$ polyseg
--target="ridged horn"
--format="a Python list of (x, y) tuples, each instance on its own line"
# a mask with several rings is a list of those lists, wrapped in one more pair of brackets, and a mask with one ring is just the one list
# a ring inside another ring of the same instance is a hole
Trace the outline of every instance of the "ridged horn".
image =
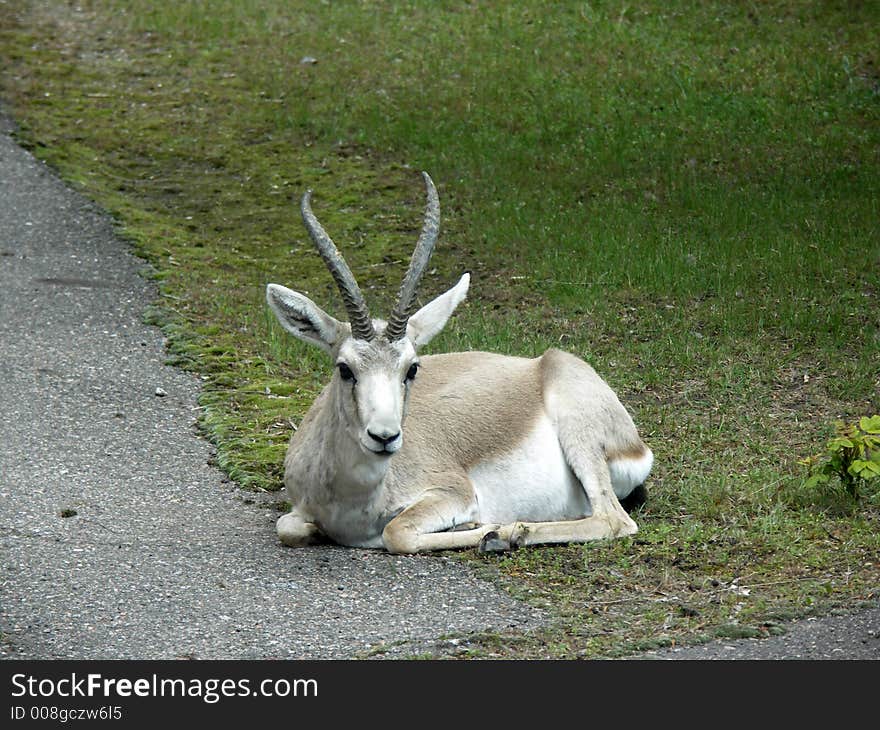
[(390, 342), (404, 337), (408, 320), (414, 307), (419, 283), (431, 256), (439, 233), (440, 213), (438, 194), (432, 180), (426, 172), (422, 172), (427, 191), (427, 203), (423, 228), (411, 258), (410, 264), (399, 291), (397, 303), (389, 319), (384, 335)]
[(303, 220), (312, 240), (338, 287), (348, 314), (353, 337), (368, 341), (374, 339), (376, 335), (366, 303), (358, 285), (351, 271), (335, 245), (312, 212), (310, 202), (312, 190), (308, 190), (302, 198), (301, 209)]

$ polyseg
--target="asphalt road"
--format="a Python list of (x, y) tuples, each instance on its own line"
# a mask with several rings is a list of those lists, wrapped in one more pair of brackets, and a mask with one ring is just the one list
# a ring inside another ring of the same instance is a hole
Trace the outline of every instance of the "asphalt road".
[(785, 634), (763, 638), (731, 641), (719, 640), (699, 646), (664, 649), (635, 657), (640, 659), (694, 660), (880, 660), (880, 606), (841, 615), (804, 619), (785, 626)]
[[(478, 630), (532, 629), (547, 619), (540, 612), (515, 601), (453, 560), (435, 556), (395, 557), (380, 552), (327, 547), (293, 550), (280, 546), (274, 534), (274, 512), (259, 501), (247, 503), (242, 492), (211, 464), (212, 449), (195, 431), (198, 378), (166, 366), (162, 333), (142, 323), (142, 314), (156, 294), (140, 273), (144, 266), (116, 236), (110, 220), (12, 141), (9, 123), (0, 119), (0, 576), (0, 658), (45, 659), (175, 659), (350, 658), (380, 646), (391, 647), (390, 657), (451, 653), (443, 636)], [(880, 658), (880, 608), (870, 611), (795, 624), (785, 636), (650, 653), (644, 658)]]

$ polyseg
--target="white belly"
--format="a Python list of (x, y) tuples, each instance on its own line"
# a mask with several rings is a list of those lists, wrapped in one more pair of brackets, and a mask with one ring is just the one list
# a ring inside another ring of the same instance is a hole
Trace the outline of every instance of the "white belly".
[(476, 491), (480, 523), (507, 523), (515, 521), (555, 521), (582, 518), (590, 513), (589, 502), (581, 485), (566, 462), (552, 423), (545, 415), (523, 443), (510, 453), (483, 461), (468, 472)]

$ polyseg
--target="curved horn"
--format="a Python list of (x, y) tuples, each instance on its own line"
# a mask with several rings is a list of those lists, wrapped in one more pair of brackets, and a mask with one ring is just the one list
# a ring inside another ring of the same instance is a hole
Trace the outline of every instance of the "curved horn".
[(389, 319), (384, 336), (390, 341), (395, 341), (404, 336), (408, 320), (415, 303), (418, 286), (432, 253), (439, 233), (440, 213), (438, 193), (428, 173), (422, 173), (427, 189), (427, 204), (423, 228), (411, 258), (410, 264), (399, 292), (397, 303)]
[(301, 208), (303, 220), (312, 240), (340, 290), (351, 324), (352, 334), (355, 338), (369, 341), (375, 338), (375, 332), (369, 312), (362, 294), (356, 281), (344, 259), (313, 213), (310, 206), (311, 190), (307, 190), (302, 199)]

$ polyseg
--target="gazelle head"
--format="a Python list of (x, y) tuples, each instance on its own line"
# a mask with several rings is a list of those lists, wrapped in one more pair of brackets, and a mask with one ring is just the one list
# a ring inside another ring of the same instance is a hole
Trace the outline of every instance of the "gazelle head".
[(439, 231), (439, 201), (432, 179), (424, 172), (428, 201), (423, 227), (390, 317), (385, 321), (371, 318), (361, 291), (344, 259), (310, 209), (311, 190), (304, 195), (301, 207), (303, 219), (312, 240), (338, 286), (350, 320), (342, 323), (325, 312), (306, 296), (276, 284), (267, 285), (267, 301), (282, 326), (297, 338), (323, 349), (333, 359), (335, 370), (331, 384), (345, 432), (368, 455), (383, 459), (399, 450), (403, 442), (403, 424), (410, 387), (417, 376), (419, 365), (418, 350), (442, 330), (455, 308), (466, 297), (470, 276), (464, 273), (457, 285), (413, 313), (419, 283), (432, 253)]

